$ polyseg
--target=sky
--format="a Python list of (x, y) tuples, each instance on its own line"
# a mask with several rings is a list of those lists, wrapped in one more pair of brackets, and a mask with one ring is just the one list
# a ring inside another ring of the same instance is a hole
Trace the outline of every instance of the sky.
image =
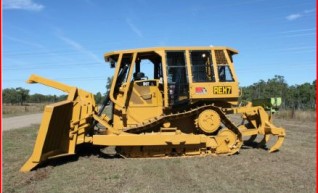
[(31, 74), (35, 74), (86, 90), (93, 93), (106, 93), (106, 80), (115, 72), (103, 58), (104, 53), (115, 50), (149, 47), (168, 46), (228, 46), (238, 50), (239, 54), (234, 56), (234, 63), (240, 86), (247, 86), (261, 80), (267, 80), (277, 75), (284, 76), (288, 85), (302, 84), (306, 82), (312, 83), (316, 78), (316, 0), (225, 0), (221, 1), (211, 0), (177, 0), (173, 1), (163, 0), (137, 0), (133, 1), (125, 0), (108, 1), (97, 0), (2, 0), (2, 11), (3, 15), (2, 30), (3, 49), (2, 54), (2, 88), (11, 88), (22, 87), (30, 90), (30, 93), (51, 94), (59, 95), (64, 93), (39, 84), (27, 84), (26, 81)]

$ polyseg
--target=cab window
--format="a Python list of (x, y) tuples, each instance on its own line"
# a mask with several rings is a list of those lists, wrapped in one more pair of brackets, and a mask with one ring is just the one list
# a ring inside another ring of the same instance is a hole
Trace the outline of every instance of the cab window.
[(225, 65), (218, 65), (219, 79), (220, 82), (233, 82), (234, 80), (229, 67), (226, 63)]
[(193, 82), (213, 82), (215, 81), (215, 77), (213, 69), (213, 65), (212, 61), (211, 52), (209, 51), (190, 51), (191, 63), (192, 74), (192, 78)]
[(173, 106), (173, 105), (177, 105), (182, 103), (187, 102), (189, 95), (189, 87), (187, 71), (186, 67), (185, 52), (183, 51), (167, 51), (166, 54), (167, 68), (168, 86), (169, 92), (168, 90), (169, 96), (169, 104)]
[(133, 81), (144, 80), (157, 80), (162, 81), (162, 77), (163, 77), (162, 73), (162, 69), (161, 56), (154, 52), (141, 52), (143, 53), (138, 53), (136, 60), (134, 73), (133, 74)]
[(233, 82), (235, 81), (233, 77), (233, 75), (226, 59), (226, 58), (225, 54), (223, 50), (215, 50), (215, 54), (217, 66), (219, 79), (220, 82)]

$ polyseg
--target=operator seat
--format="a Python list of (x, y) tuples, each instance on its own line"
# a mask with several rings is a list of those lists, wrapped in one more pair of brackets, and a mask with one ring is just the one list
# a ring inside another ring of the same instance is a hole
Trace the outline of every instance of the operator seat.
[(133, 74), (133, 78), (135, 82), (137, 80), (141, 80), (147, 77), (145, 75), (143, 72), (137, 72)]

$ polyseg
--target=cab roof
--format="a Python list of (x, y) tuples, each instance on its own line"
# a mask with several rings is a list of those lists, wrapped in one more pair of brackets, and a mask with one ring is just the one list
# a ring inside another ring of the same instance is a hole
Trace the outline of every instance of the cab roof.
[(133, 49), (121, 50), (106, 52), (104, 55), (106, 61), (108, 61), (108, 57), (118, 54), (123, 53), (144, 52), (149, 52), (160, 51), (164, 51), (183, 50), (223, 50), (227, 50), (231, 52), (233, 53), (231, 54), (238, 54), (238, 51), (232, 48), (224, 46), (182, 46), (180, 47), (157, 47), (141, 48)]

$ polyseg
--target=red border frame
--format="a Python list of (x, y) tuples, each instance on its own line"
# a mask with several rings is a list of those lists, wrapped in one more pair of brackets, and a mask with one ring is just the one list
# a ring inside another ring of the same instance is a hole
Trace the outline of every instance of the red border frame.
[[(0, 99), (1, 103), (0, 108), (1, 112), (0, 117), (0, 124), (1, 122), (0, 129), (0, 154), (1, 152), (0, 159), (0, 172), (1, 176), (0, 185), (0, 192), (3, 192), (2, 184), (3, 180), (2, 175), (3, 170), (2, 169), (2, 124), (2, 53), (3, 49), (2, 44), (2, 31), (3, 33), (2, 26), (2, 18), (3, 14), (2, 7), (2, 0), (0, 0), (1, 4), (0, 5), (0, 21), (1, 25), (0, 30), (1, 30), (0, 35), (0, 47), (1, 55), (0, 72), (1, 70), (0, 77), (0, 82), (1, 80), (0, 89)], [(318, 181), (318, 177), (317, 179), (318, 173), (317, 167), (318, 161), (318, 123), (316, 119), (316, 192), (318, 192), (318, 185), (317, 187)], [(317, 56), (318, 52), (317, 50), (318, 44), (318, 37), (316, 32), (316, 80), (318, 76), (318, 73), (317, 67), (318, 61)], [(317, 94), (318, 86), (316, 82), (316, 105), (318, 101)], [(318, 23), (317, 22), (318, 17), (317, 16), (317, 10), (316, 13), (316, 27)], [(316, 108), (316, 117), (318, 117), (318, 112)], [(318, 7), (316, 0), (316, 11)]]
[(3, 192), (2, 184), (3, 180), (2, 175), (3, 170), (2, 169), (3, 162), (2, 161), (2, 129), (2, 50), (3, 52), (2, 45), (2, 27), (2, 15), (3, 17), (2, 8), (2, 0), (0, 0), (1, 3), (0, 8), (1, 8), (0, 15), (1, 28), (0, 37), (0, 42), (1, 58), (1, 62), (0, 66), (1, 70), (0, 77), (1, 84), (0, 85), (0, 94), (1, 108), (0, 106), (1, 111), (0, 118), (1, 118), (0, 135), (0, 153), (1, 151), (0, 160), (0, 172), (1, 176), (0, 185), (0, 192)]
[(1, 8), (0, 15), (1, 28), (0, 37), (0, 42), (1, 58), (1, 62), (0, 66), (1, 70), (0, 77), (1, 84), (0, 85), (0, 94), (1, 108), (0, 106), (1, 111), (0, 118), (1, 118), (0, 135), (0, 153), (1, 151), (0, 160), (0, 172), (1, 176), (0, 185), (0, 192), (3, 192), (2, 179), (3, 181), (2, 174), (3, 170), (2, 169), (2, 151), (2, 50), (3, 52), (2, 45), (2, 0), (0, 0), (1, 3), (0, 8)]
[[(318, 177), (317, 179), (318, 173), (317, 168), (318, 158), (317, 154), (318, 144), (318, 136), (317, 134), (318, 130), (318, 126), (317, 119), (318, 115), (317, 106), (316, 108), (316, 192), (318, 192), (318, 185), (317, 187), (318, 181)], [(317, 7), (318, 9), (317, 0), (316, 2), (316, 107), (317, 105), (318, 100), (317, 97), (317, 91), (318, 87), (317, 82), (318, 73), (317, 68), (318, 61), (317, 56), (317, 48), (318, 42), (317, 37), (318, 39), (317, 32)]]

